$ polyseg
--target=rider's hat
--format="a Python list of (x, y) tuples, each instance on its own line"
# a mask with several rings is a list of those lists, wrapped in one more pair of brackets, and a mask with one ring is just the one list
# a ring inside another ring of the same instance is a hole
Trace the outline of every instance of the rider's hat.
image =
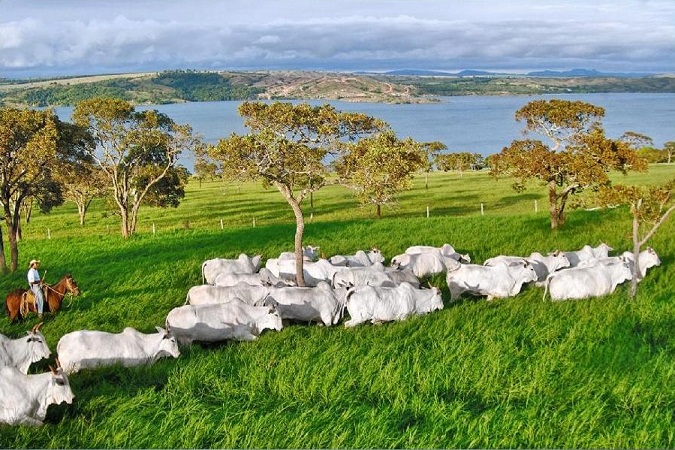
[(36, 263), (40, 263), (40, 260), (38, 260), (34, 259), (30, 261), (29, 266), (30, 267), (31, 267)]

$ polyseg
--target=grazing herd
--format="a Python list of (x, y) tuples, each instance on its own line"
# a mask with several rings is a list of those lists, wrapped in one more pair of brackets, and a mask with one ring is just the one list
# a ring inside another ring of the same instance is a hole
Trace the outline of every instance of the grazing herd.
[[(157, 327), (157, 332), (146, 334), (129, 327), (118, 333), (89, 330), (80, 330), (65, 334), (58, 342), (56, 365), (47, 373), (27, 375), (30, 364), (49, 357), (51, 353), (40, 330), (41, 324), (35, 326), (23, 337), (13, 339), (0, 335), (0, 423), (15, 425), (42, 425), (49, 404), (72, 403), (74, 397), (67, 376), (85, 369), (118, 365), (127, 367), (152, 363), (162, 357), (180, 357), (179, 347), (197, 342), (246, 341), (254, 340), (265, 330), (280, 331), (287, 322), (316, 323), (334, 327), (344, 319), (344, 327), (351, 327), (367, 322), (376, 323), (404, 320), (413, 315), (427, 314), (444, 308), (441, 292), (438, 287), (422, 288), (421, 281), (430, 276), (444, 274), (452, 302), (465, 294), (485, 297), (490, 299), (516, 296), (527, 283), (544, 287), (544, 300), (548, 296), (553, 300), (582, 299), (610, 294), (620, 284), (632, 278), (634, 259), (630, 251), (618, 256), (609, 256), (611, 248), (604, 244), (571, 252), (558, 251), (545, 255), (536, 252), (526, 256), (495, 256), (481, 264), (472, 264), (469, 255), (457, 253), (449, 243), (440, 247), (415, 246), (392, 258), (389, 266), (384, 265), (385, 259), (379, 250), (359, 251), (352, 255), (336, 255), (328, 259), (319, 258), (318, 247), (303, 247), (305, 287), (295, 286), (296, 263), (294, 253), (284, 252), (277, 258), (269, 258), (263, 268), (261, 255), (251, 256), (242, 253), (237, 259), (211, 259), (202, 264), (202, 284), (189, 288), (184, 305), (173, 308), (166, 316), (165, 328)], [(648, 269), (661, 264), (656, 252), (649, 247), (638, 256), (640, 280)]]

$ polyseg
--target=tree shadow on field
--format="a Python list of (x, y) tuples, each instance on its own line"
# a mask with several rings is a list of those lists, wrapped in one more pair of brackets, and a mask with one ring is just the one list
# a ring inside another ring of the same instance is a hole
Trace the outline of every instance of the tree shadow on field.
[[(496, 200), (495, 206), (500, 207), (505, 207), (510, 206), (527, 201), (541, 200), (542, 198), (540, 194), (532, 193), (522, 193), (520, 194), (501, 197), (497, 202)], [(545, 207), (547, 205), (541, 205)]]

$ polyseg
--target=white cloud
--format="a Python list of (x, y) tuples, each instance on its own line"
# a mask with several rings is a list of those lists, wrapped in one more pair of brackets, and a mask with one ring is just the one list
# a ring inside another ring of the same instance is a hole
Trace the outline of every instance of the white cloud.
[(21, 69), (38, 73), (49, 68), (71, 73), (117, 70), (215, 67), (363, 69), (413, 67), (455, 70), (466, 68), (502, 69), (559, 68), (587, 67), (602, 70), (644, 71), (675, 71), (675, 3), (669, 0), (647, 1), (572, 1), (510, 2), (421, 0), (411, 1), (383, 0), (369, 1), (341, 0), (318, 2), (312, 0), (264, 1), (212, 1), (204, 0), (91, 2), (67, 0), (4, 0), (0, 29), (0, 77)]

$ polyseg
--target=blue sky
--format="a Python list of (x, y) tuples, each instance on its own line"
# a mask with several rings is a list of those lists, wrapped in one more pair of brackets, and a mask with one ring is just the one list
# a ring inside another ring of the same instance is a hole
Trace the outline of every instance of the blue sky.
[(170, 69), (249, 70), (303, 69), (307, 70), (380, 71), (411, 68), (450, 71), (474, 69), (520, 73), (540, 69), (563, 70), (582, 68), (613, 72), (675, 73), (675, 0), (523, 0), (505, 1), (463, 0), (71, 0), (0, 0), (0, 77), (11, 78), (129, 72), (157, 71)]

